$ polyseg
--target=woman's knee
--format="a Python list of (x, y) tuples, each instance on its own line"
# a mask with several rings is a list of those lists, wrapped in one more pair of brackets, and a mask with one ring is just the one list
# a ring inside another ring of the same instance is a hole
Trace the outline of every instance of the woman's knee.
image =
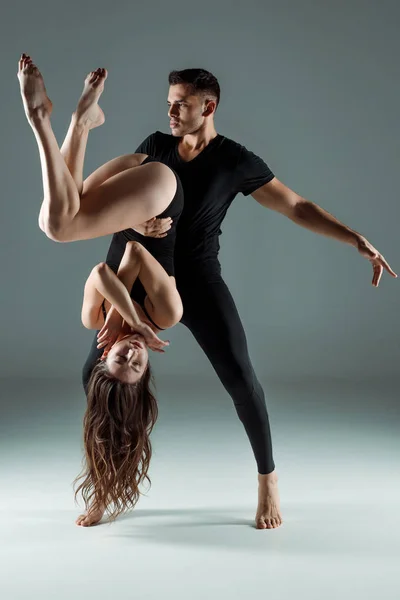
[(47, 220), (47, 221), (42, 220), (38, 223), (40, 228), (45, 234), (49, 239), (55, 242), (62, 242), (64, 241), (61, 227), (57, 226), (53, 223)]
[(72, 241), (69, 229), (64, 218), (57, 215), (58, 216), (39, 216), (39, 226), (41, 230), (45, 233), (47, 237), (53, 241), (58, 242), (65, 242)]

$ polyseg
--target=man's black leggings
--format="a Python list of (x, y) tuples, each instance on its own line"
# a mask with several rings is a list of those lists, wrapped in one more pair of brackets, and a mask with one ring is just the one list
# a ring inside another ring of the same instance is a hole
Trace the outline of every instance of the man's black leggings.
[(184, 309), (182, 323), (190, 330), (210, 361), (223, 385), (232, 398), (239, 418), (243, 424), (251, 444), (260, 474), (272, 473), (274, 467), (269, 419), (263, 390), (256, 376), (249, 357), (245, 333), (234, 301), (228, 288), (221, 276), (213, 268), (213, 273), (188, 273), (177, 276), (177, 286), (182, 298)]

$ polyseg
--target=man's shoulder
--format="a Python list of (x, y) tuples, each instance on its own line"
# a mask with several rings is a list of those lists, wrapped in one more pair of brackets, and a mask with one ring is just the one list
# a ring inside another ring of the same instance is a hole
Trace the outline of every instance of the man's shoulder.
[(243, 152), (248, 149), (242, 144), (233, 139), (223, 135), (221, 135), (221, 142), (220, 146), (224, 153), (228, 154), (232, 156), (239, 157), (241, 156)]
[(173, 134), (169, 134), (159, 131), (161, 130), (157, 130), (152, 134), (154, 137), (155, 141), (166, 144), (170, 144), (173, 142), (174, 138)]
[(164, 147), (167, 145), (171, 145), (173, 139), (173, 135), (166, 134), (158, 130), (148, 135), (143, 141), (141, 145), (146, 147), (152, 151), (159, 146)]
[(235, 140), (226, 136), (220, 134), (219, 153), (220, 155), (219, 160), (226, 164), (231, 170), (239, 168), (245, 156), (246, 150), (245, 146), (241, 144)]
[(249, 152), (249, 148), (243, 144), (225, 136), (222, 136), (227, 149), (231, 150), (231, 152), (235, 152), (239, 154), (241, 154), (244, 152)]

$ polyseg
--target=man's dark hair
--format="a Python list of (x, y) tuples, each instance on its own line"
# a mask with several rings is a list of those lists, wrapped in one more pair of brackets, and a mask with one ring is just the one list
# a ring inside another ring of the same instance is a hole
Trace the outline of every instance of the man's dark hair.
[(216, 99), (217, 105), (218, 107), (220, 100), (220, 87), (217, 79), (213, 74), (206, 70), (198, 68), (193, 68), (191, 69), (186, 69), (178, 71), (176, 70), (170, 72), (168, 80), (170, 85), (176, 85), (180, 84), (189, 85), (195, 95), (211, 96)]

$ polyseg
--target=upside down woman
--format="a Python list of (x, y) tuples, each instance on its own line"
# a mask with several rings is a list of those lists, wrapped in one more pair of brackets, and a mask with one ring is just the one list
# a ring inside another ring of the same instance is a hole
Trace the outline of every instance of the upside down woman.
[[(180, 321), (183, 311), (182, 302), (175, 284), (173, 254), (177, 222), (183, 208), (183, 191), (178, 177), (174, 171), (145, 154), (131, 154), (117, 157), (99, 168), (83, 182), (83, 165), (89, 131), (105, 122), (104, 114), (98, 104), (107, 74), (106, 69), (98, 69), (87, 76), (82, 94), (60, 151), (50, 123), (52, 104), (47, 95), (42, 75), (29, 57), (24, 54), (20, 57), (18, 73), (25, 112), (39, 147), (44, 194), (39, 216), (39, 226), (50, 239), (57, 242), (70, 242), (114, 234), (106, 260), (93, 268), (85, 284), (82, 312), (82, 323), (86, 328), (98, 330), (97, 343), (99, 358), (85, 380), (87, 407), (84, 417), (85, 472), (74, 480), (85, 478), (74, 494), (82, 490), (86, 513), (78, 517), (76, 524), (86, 526), (99, 522), (106, 510), (111, 520), (138, 502), (140, 484), (146, 479), (151, 456), (150, 434), (158, 415), (156, 400), (150, 388), (152, 378), (147, 349), (162, 353), (168, 344), (156, 335)], [(156, 217), (172, 219), (173, 225), (166, 236), (159, 239), (144, 237), (133, 228)]]

